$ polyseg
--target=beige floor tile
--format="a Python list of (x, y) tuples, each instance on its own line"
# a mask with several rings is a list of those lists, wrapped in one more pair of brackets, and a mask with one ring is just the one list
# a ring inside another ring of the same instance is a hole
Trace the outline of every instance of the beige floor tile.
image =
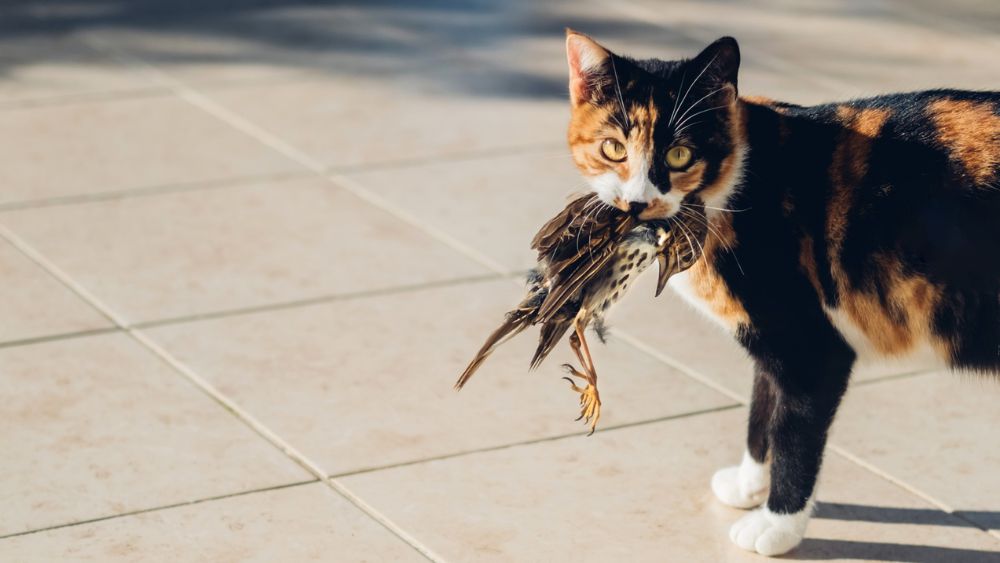
[(112, 563), (122, 561), (175, 561), (216, 563), (294, 561), (425, 561), (417, 552), (322, 484), (316, 483), (141, 514), (0, 540), (0, 559), (8, 561), (88, 561)]
[(9, 398), (0, 405), (0, 418), (6, 422), (0, 445), (4, 460), (0, 467), (0, 498), (5, 509), (0, 512), (0, 535), (301, 480), (309, 477), (303, 470), (128, 337), (116, 333), (0, 350), (0, 395)]
[(248, 175), (275, 173), (301, 169), (297, 165), (245, 135), (181, 100), (168, 97), (107, 101), (92, 101), (58, 106), (30, 108), (0, 112), (0, 127), (5, 133), (0, 144), (0, 203), (172, 184), (216, 180)]
[(996, 31), (1000, 25), (1000, 5), (990, 0), (956, 0), (946, 4), (929, 0), (889, 0), (889, 4), (894, 13), (901, 14), (927, 26), (946, 30), (955, 33), (960, 33), (964, 37), (972, 37), (992, 40), (995, 44), (997, 40)]
[(469, 66), (449, 65), (430, 72), (387, 79), (359, 76), (348, 79), (330, 78), (277, 85), (225, 89), (211, 92), (212, 98), (328, 165), (345, 166), (402, 161), (430, 161), (448, 155), (544, 145), (557, 146), (564, 141), (567, 112), (565, 100), (511, 96), (503, 92), (507, 88), (516, 88), (503, 79)]
[(649, 345), (664, 355), (697, 372), (743, 397), (749, 397), (752, 385), (753, 365), (747, 354), (727, 331), (684, 301), (682, 297), (668, 287), (659, 297), (655, 297), (655, 275), (646, 272), (612, 314), (613, 327), (620, 327), (623, 331)]
[[(425, 290), (150, 329), (151, 336), (333, 474), (584, 431), (584, 424), (573, 420), (578, 414), (577, 395), (570, 390), (559, 364), (573, 358), (567, 344), (561, 344), (535, 374), (526, 369), (537, 338), (531, 330), (497, 351), (459, 394), (451, 387), (487, 335), (517, 301), (522, 292), (507, 280)], [(605, 347), (595, 343), (593, 351), (599, 372), (603, 402), (602, 427), (729, 405), (732, 401), (620, 343)], [(587, 441), (601, 442), (600, 434)]]
[(531, 238), (540, 226), (561, 208), (570, 194), (585, 191), (585, 184), (573, 164), (567, 149), (544, 152), (517, 154), (452, 162), (443, 162), (403, 168), (394, 168), (352, 175), (358, 182), (416, 216), (422, 221), (479, 250), (511, 270), (527, 270), (536, 263), (535, 252), (530, 249)]
[[(343, 479), (344, 484), (446, 559), (487, 561), (761, 561), (730, 544), (727, 527), (744, 512), (724, 507), (713, 499), (707, 484), (713, 470), (738, 458), (745, 412), (737, 409), (607, 432), (597, 441), (572, 438), (476, 454), (352, 476)], [(933, 509), (922, 501), (857, 466), (831, 455), (827, 459), (819, 496), (824, 505), (808, 529), (806, 542), (793, 553), (796, 558), (826, 560), (888, 559), (910, 561), (985, 561), (999, 553), (1000, 545), (984, 533)], [(915, 554), (914, 558), (895, 559), (892, 554)]]
[(912, 377), (854, 389), (849, 392), (834, 428), (832, 440), (876, 467), (963, 512), (983, 526), (1000, 531), (1000, 477), (997, 472), (1000, 462), (1000, 439), (993, 430), (1000, 424), (1000, 413), (996, 407), (1000, 387), (993, 377), (940, 373)]
[(175, 193), (5, 213), (0, 219), (117, 312), (136, 322), (350, 292), (367, 291), (487, 273), (483, 268), (417, 230), (320, 178)]
[(145, 77), (90, 49), (75, 37), (61, 34), (39, 33), (41, 34), (8, 35), (0, 40), (0, 106), (29, 103), (52, 101), (80, 96), (147, 90), (155, 86)]
[(0, 342), (37, 338), (49, 335), (109, 327), (111, 323), (20, 252), (6, 242), (0, 241), (0, 277), (3, 281), (3, 289), (0, 293), (0, 309), (4, 318), (0, 324)]
[(192, 6), (185, 13), (145, 28), (109, 27), (84, 31), (85, 36), (95, 38), (116, 51), (153, 65), (187, 84), (211, 87), (321, 77), (346, 79), (355, 76), (384, 76), (415, 71), (453, 56), (454, 48), (442, 40), (446, 34), (442, 26), (458, 26), (454, 19), (438, 10), (376, 9), (363, 5), (261, 5), (252, 3), (220, 10), (211, 5)]
[[(667, 12), (650, 0), (636, 0), (645, 7), (639, 12), (652, 20), (681, 26), (689, 34), (706, 40), (723, 35), (733, 35), (740, 41), (743, 58), (747, 63), (769, 66), (778, 72), (831, 85), (841, 99), (887, 92), (915, 90), (939, 87), (994, 88), (984, 68), (998, 68), (990, 51), (972, 37), (908, 18), (897, 9), (873, 3), (857, 4), (847, 9), (842, 5), (810, 6), (785, 2), (755, 2), (746, 4), (678, 2)], [(760, 92), (781, 99), (783, 91)]]

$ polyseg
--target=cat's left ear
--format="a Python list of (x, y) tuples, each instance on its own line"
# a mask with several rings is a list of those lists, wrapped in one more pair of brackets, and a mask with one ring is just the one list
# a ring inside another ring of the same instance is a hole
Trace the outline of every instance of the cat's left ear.
[(601, 81), (606, 72), (607, 63), (612, 55), (609, 51), (588, 36), (567, 27), (566, 32), (566, 43), (567, 59), (569, 70), (569, 86), (571, 102), (575, 106), (591, 100)]
[(735, 100), (737, 93), (738, 73), (740, 62), (740, 53), (737, 41), (732, 37), (727, 36), (718, 39), (707, 47), (689, 63), (696, 77), (701, 74), (699, 81), (712, 90), (723, 88)]

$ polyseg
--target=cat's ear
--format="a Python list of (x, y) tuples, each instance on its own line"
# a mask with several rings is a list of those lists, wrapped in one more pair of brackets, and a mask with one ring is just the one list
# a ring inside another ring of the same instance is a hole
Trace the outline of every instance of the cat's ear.
[(701, 75), (700, 81), (705, 87), (714, 90), (722, 88), (735, 100), (737, 89), (738, 73), (740, 62), (740, 53), (737, 41), (732, 37), (727, 36), (718, 39), (707, 47), (689, 63), (696, 76)]
[(569, 86), (571, 102), (574, 106), (590, 101), (595, 86), (601, 82), (600, 78), (606, 71), (606, 63), (612, 54), (588, 36), (567, 28), (566, 33), (566, 47), (569, 70)]

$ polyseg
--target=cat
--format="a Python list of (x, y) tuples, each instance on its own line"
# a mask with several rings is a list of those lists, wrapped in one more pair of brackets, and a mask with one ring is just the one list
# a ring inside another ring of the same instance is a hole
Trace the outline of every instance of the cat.
[(783, 554), (801, 543), (811, 511), (828, 431), (857, 359), (923, 357), (955, 369), (1000, 374), (1000, 93), (941, 90), (892, 95), (807, 107), (737, 94), (740, 49), (735, 39), (723, 36), (690, 60), (638, 60), (616, 55), (585, 35), (567, 29), (571, 116), (568, 141), (576, 167), (603, 201), (646, 220), (681, 217), (703, 210), (710, 225), (705, 236), (691, 243), (705, 246), (702, 256), (691, 269), (670, 279), (670, 286), (729, 330), (752, 358), (755, 367), (746, 446), (740, 465), (719, 470), (710, 481), (715, 495), (726, 505), (753, 510), (731, 526), (730, 539), (742, 548), (765, 555)]

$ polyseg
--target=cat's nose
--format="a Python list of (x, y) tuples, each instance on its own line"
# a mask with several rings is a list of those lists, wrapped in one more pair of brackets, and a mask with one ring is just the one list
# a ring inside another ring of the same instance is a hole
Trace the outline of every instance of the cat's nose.
[(644, 202), (629, 202), (629, 211), (632, 215), (637, 216), (648, 207), (648, 204)]

